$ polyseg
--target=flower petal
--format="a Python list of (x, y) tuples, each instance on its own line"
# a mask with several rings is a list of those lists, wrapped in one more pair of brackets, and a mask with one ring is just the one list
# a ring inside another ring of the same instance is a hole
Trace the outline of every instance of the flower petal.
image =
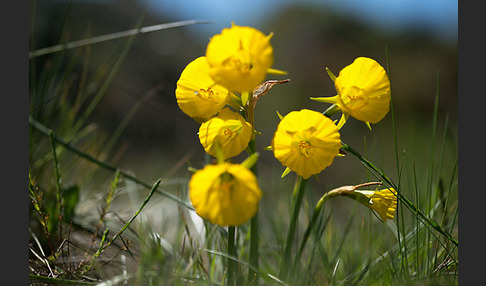
[(396, 191), (392, 188), (388, 189), (373, 191), (368, 191), (356, 190), (355, 192), (348, 195), (347, 196), (355, 199), (364, 205), (370, 208), (377, 213), (384, 222), (387, 220), (394, 218), (395, 212), (397, 205), (397, 196)]
[(189, 196), (197, 214), (213, 223), (222, 226), (237, 226), (243, 224), (254, 216), (258, 209), (258, 205), (262, 195), (255, 176), (250, 170), (238, 164), (223, 163), (216, 165), (208, 165), (194, 174), (189, 183)]
[(266, 36), (261, 32), (251, 27), (233, 25), (232, 27), (223, 29), (221, 33), (212, 37), (207, 47), (206, 55), (210, 68), (210, 76), (218, 83), (233, 91), (241, 92), (246, 91), (252, 91), (258, 84), (262, 82), (273, 63), (273, 48), (270, 43), (271, 35)]
[(390, 84), (388, 77), (382, 66), (372, 59), (363, 57), (359, 57), (351, 64), (342, 69), (335, 81), (335, 87), (338, 92), (341, 103), (340, 105), (341, 109), (353, 117), (359, 120), (372, 123), (376, 123), (383, 119), (389, 111), (390, 99), (391, 99)]
[(215, 157), (217, 156), (217, 145), (222, 151), (224, 159), (230, 158), (238, 155), (247, 147), (252, 135), (252, 126), (239, 114), (226, 107), (218, 115), (203, 123), (199, 129), (199, 136), (200, 142), (207, 153)]
[(229, 91), (221, 85), (217, 85), (209, 75), (209, 65), (208, 65), (205, 57), (199, 57), (187, 65), (183, 71), (177, 83), (177, 87), (175, 93), (178, 105), (184, 113), (199, 122), (205, 121), (220, 111), (228, 102), (231, 97)]
[(303, 109), (304, 110), (290, 112), (281, 120), (273, 137), (272, 144), (274, 155), (282, 164), (306, 179), (312, 175), (320, 172), (330, 165), (339, 152), (341, 146), (340, 135), (336, 126), (330, 119), (319, 112)]

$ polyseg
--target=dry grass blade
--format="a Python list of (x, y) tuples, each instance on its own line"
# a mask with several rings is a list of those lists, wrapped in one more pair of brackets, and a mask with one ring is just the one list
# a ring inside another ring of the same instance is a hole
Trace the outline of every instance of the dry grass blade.
[(126, 37), (141, 34), (157, 31), (178, 27), (197, 24), (203, 24), (212, 23), (211, 21), (205, 20), (189, 20), (185, 21), (182, 21), (160, 24), (138, 28), (128, 30), (104, 35), (94, 37), (57, 45), (36, 50), (29, 53), (29, 59), (31, 59), (40, 56), (54, 53), (69, 49), (77, 48), (90, 45)]

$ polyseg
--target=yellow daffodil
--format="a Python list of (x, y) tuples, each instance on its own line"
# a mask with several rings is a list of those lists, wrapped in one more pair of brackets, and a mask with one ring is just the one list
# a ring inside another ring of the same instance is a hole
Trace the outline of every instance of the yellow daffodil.
[(339, 152), (341, 146), (340, 135), (336, 126), (330, 119), (319, 112), (303, 109), (304, 110), (291, 112), (281, 119), (273, 138), (272, 143), (272, 149), (276, 158), (286, 167), (306, 179), (312, 175), (320, 172), (331, 164), (334, 158)]
[(205, 121), (216, 114), (227, 104), (230, 97), (230, 93), (227, 89), (220, 85), (215, 84), (214, 80), (209, 75), (209, 67), (205, 57), (199, 57), (187, 65), (181, 74), (180, 78), (177, 83), (177, 87), (175, 92), (178, 105), (184, 113), (199, 122)]
[(243, 224), (254, 216), (258, 210), (258, 206), (262, 193), (258, 185), (256, 177), (251, 171), (239, 164), (223, 163), (215, 165), (208, 165), (201, 170), (194, 173), (189, 183), (189, 196), (197, 214), (215, 224), (222, 226), (237, 226)]
[(374, 212), (378, 214), (383, 221), (389, 220), (394, 218), (395, 212), (397, 205), (397, 196), (396, 191), (392, 188), (386, 189), (374, 191), (356, 190), (350, 193), (346, 193), (345, 195), (354, 199), (373, 210)]
[(383, 119), (389, 111), (390, 99), (391, 99), (390, 82), (384, 69), (375, 60), (364, 57), (359, 57), (351, 64), (341, 70), (338, 77), (336, 77), (334, 82), (338, 95), (331, 97), (320, 97), (311, 99), (321, 102), (332, 103), (339, 107), (342, 111), (342, 116), (338, 124), (339, 129), (343, 126), (349, 115), (359, 120), (368, 123), (376, 123)]
[(206, 52), (206, 57), (210, 67), (210, 75), (216, 82), (235, 92), (250, 92), (259, 84), (263, 81), (267, 73), (284, 73), (271, 69), (273, 62), (273, 48), (270, 42), (272, 34), (266, 36), (260, 31), (252, 27), (238, 26), (233, 24), (231, 28), (226, 28), (222, 30), (221, 34), (214, 35), (210, 40)]
[(226, 107), (218, 115), (203, 123), (199, 129), (199, 136), (200, 142), (207, 153), (217, 158), (218, 147), (221, 149), (224, 159), (236, 156), (242, 152), (247, 146), (251, 138), (253, 130), (251, 125), (239, 114)]

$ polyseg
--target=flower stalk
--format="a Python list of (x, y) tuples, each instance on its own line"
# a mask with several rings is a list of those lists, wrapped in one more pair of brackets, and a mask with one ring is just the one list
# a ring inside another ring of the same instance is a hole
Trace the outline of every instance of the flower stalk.
[(235, 233), (236, 231), (234, 226), (229, 226), (231, 227), (228, 227), (227, 237), (228, 247), (228, 266), (227, 271), (228, 269), (227, 278), (227, 285), (229, 286), (233, 286), (235, 281), (235, 277), (236, 263), (234, 259), (238, 258), (237, 257), (236, 253), (235, 238)]
[[(253, 280), (257, 279), (257, 272), (253, 269), (258, 269), (259, 265), (259, 234), (258, 215), (258, 211), (251, 219), (250, 224), (250, 248), (249, 263), (254, 267), (249, 267), (248, 276), (248, 283)], [(250, 142), (248, 146), (249, 156), (255, 155), (255, 137)], [(257, 177), (257, 166), (255, 163), (250, 169)]]
[(288, 269), (291, 269), (291, 262), (290, 256), (292, 249), (293, 241), (295, 237), (295, 232), (300, 208), (307, 181), (308, 180), (299, 175), (296, 179), (296, 182), (294, 186), (293, 197), (293, 204), (291, 217), (284, 253), (282, 260), (279, 274), (279, 278), (285, 280), (288, 276)]

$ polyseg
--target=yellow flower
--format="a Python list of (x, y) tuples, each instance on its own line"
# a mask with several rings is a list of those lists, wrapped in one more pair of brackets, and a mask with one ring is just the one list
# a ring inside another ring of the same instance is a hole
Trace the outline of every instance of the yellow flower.
[(354, 192), (345, 194), (347, 196), (352, 198), (356, 200), (362, 204), (370, 208), (376, 213), (377, 213), (384, 222), (387, 220), (394, 218), (395, 212), (397, 205), (397, 196), (396, 191), (392, 188), (386, 189), (374, 191), (356, 190)]
[(336, 126), (330, 119), (319, 112), (303, 109), (304, 110), (291, 112), (281, 119), (273, 138), (272, 143), (273, 154), (284, 166), (306, 179), (312, 175), (320, 172), (333, 163), (334, 156), (338, 155), (341, 146), (340, 135)]
[(230, 97), (230, 93), (227, 89), (220, 85), (217, 85), (209, 75), (209, 67), (205, 57), (199, 57), (187, 65), (181, 74), (180, 78), (177, 83), (177, 87), (175, 92), (178, 105), (184, 113), (199, 122), (205, 121), (217, 113), (227, 104)]
[(218, 147), (221, 149), (224, 159), (236, 156), (242, 152), (247, 146), (251, 138), (253, 130), (251, 125), (239, 114), (226, 107), (218, 115), (203, 123), (199, 129), (199, 136), (200, 142), (207, 153), (217, 158)]
[(349, 115), (359, 120), (368, 123), (376, 123), (383, 119), (389, 111), (390, 99), (391, 99), (390, 82), (384, 69), (375, 60), (364, 57), (360, 57), (340, 71), (339, 76), (335, 78), (335, 85), (338, 95), (331, 97), (325, 97), (311, 98), (314, 100), (334, 104), (342, 110), (343, 114), (338, 124), (339, 129), (343, 126)]
[(237, 226), (243, 224), (254, 216), (258, 210), (258, 206), (262, 193), (258, 185), (256, 177), (251, 171), (239, 164), (223, 163), (216, 165), (208, 165), (201, 170), (194, 173), (189, 183), (189, 196), (197, 214), (215, 224), (222, 226)]
[(222, 85), (232, 91), (241, 92), (250, 92), (262, 82), (268, 72), (278, 72), (270, 69), (273, 63), (273, 48), (270, 42), (272, 34), (266, 36), (258, 30), (251, 27), (239, 26), (233, 24), (231, 28), (226, 28), (222, 30), (221, 34), (214, 35), (207, 46), (206, 57), (210, 67), (210, 75), (217, 83)]

